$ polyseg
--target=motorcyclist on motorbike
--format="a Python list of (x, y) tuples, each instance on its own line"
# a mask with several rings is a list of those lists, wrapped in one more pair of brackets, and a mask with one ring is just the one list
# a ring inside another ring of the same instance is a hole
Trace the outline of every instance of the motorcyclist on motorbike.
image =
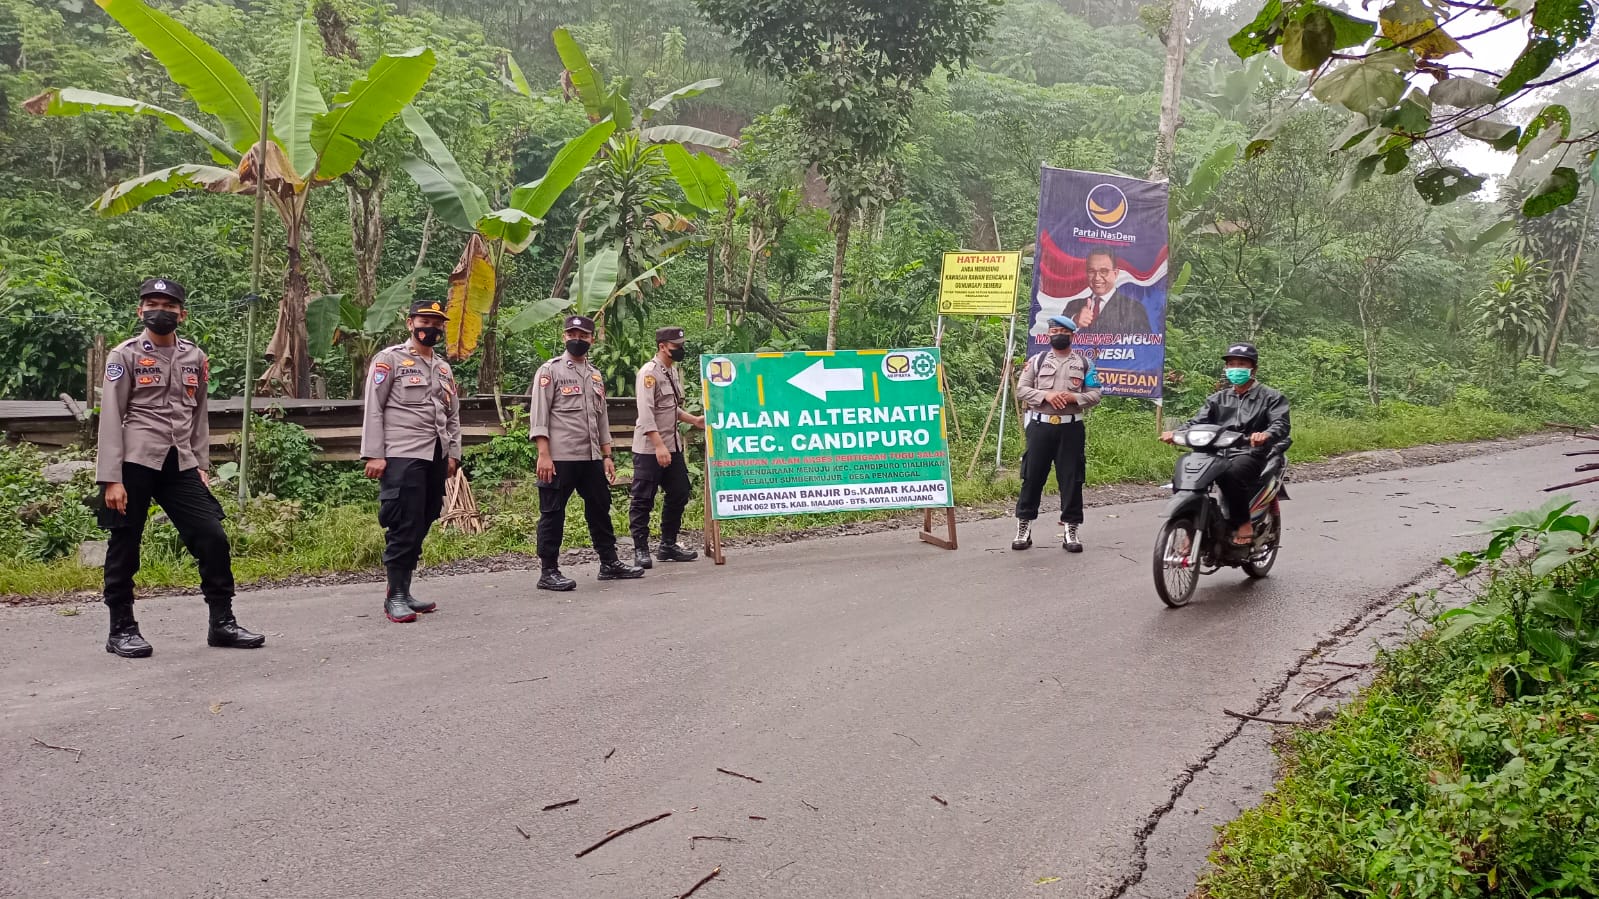
[[(1184, 425), (1184, 429), (1200, 424), (1215, 425), (1249, 435), (1248, 447), (1241, 446), (1226, 455), (1226, 467), (1216, 481), (1225, 502), (1229, 526), (1233, 529), (1235, 545), (1248, 546), (1255, 536), (1249, 508), (1261, 474), (1272, 451), (1285, 447), (1290, 431), (1289, 402), (1283, 394), (1258, 382), (1255, 377), (1260, 354), (1252, 343), (1234, 343), (1223, 354), (1225, 374), (1230, 386), (1211, 395), (1197, 415)], [(1173, 444), (1176, 431), (1166, 431), (1159, 439)]]

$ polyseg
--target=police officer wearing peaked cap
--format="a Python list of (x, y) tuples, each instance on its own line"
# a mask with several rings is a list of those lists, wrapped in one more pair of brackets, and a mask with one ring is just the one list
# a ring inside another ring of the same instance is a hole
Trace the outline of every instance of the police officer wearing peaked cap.
[(379, 352), (371, 363), (366, 386), (361, 452), (367, 476), (381, 480), (379, 522), (386, 530), (386, 547), (383, 557), (388, 583), (384, 605), (386, 617), (396, 623), (415, 622), (418, 613), (434, 612), (436, 603), (413, 597), (411, 583), (427, 532), (442, 512), (447, 479), (457, 471), (462, 452), (459, 388), (450, 365), (434, 348), (443, 338), (446, 315), (443, 303), (424, 299), (413, 303), (408, 319), (409, 340)]
[(530, 391), (530, 437), (538, 444), (537, 477), (541, 502), (536, 545), (542, 568), (538, 589), (570, 592), (577, 585), (559, 571), (559, 555), (564, 534), (566, 506), (574, 491), (582, 498), (593, 546), (601, 560), (599, 580), (642, 578), (644, 570), (619, 560), (615, 534), (610, 515), (610, 486), (616, 479), (603, 376), (588, 360), (595, 328), (592, 318), (573, 314), (564, 320), (565, 353), (544, 363), (536, 372)]
[(684, 562), (696, 560), (698, 554), (677, 545), (683, 514), (692, 490), (678, 424), (685, 423), (704, 429), (704, 418), (683, 411), (683, 384), (675, 366), (686, 357), (684, 328), (667, 326), (656, 331), (658, 353), (637, 372), (636, 389), (638, 417), (632, 446), (634, 473), (631, 489), (630, 528), (635, 550), (634, 564), (641, 568), (652, 568), (649, 544), (650, 517), (657, 491), (664, 488), (665, 500), (662, 512), (661, 539), (655, 558), (663, 562)]
[(1061, 517), (1066, 526), (1063, 548), (1069, 552), (1082, 552), (1079, 529), (1083, 521), (1083, 483), (1086, 472), (1086, 415), (1102, 398), (1092, 362), (1086, 355), (1072, 350), (1072, 338), (1078, 329), (1075, 321), (1066, 315), (1055, 315), (1048, 322), (1050, 349), (1033, 357), (1023, 366), (1016, 394), (1025, 407), (1025, 451), (1022, 464), (1022, 485), (1015, 511), (1017, 531), (1011, 547), (1020, 551), (1032, 546), (1031, 525), (1037, 517), (1045, 484), (1053, 466), (1062, 498)]
[(152, 278), (140, 285), (138, 309), (143, 332), (110, 350), (104, 372), (95, 478), (104, 492), (100, 523), (110, 531), (104, 575), (104, 596), (111, 618), (106, 651), (127, 658), (149, 657), (153, 652), (133, 616), (134, 577), (140, 567), (140, 545), (151, 502), (159, 504), (196, 560), (210, 616), (207, 644), (214, 647), (253, 648), (263, 646), (266, 639), (239, 626), (233, 614), (234, 583), (228, 538), (222, 526), (223, 510), (209, 489), (210, 441), (208, 413), (209, 360), (196, 344), (176, 336), (176, 329), (187, 319), (185, 287), (167, 278)]

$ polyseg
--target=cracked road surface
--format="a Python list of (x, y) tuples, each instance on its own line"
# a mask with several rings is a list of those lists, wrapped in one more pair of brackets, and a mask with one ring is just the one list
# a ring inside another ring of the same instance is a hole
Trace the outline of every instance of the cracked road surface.
[[(1047, 512), (1033, 551), (1011, 553), (1006, 520), (964, 526), (959, 552), (937, 551), (904, 531), (737, 552), (727, 565), (660, 565), (642, 581), (597, 584), (592, 565), (575, 569), (577, 593), (537, 593), (527, 571), (418, 580), (442, 610), (404, 627), (384, 621), (376, 585), (249, 592), (239, 598), (241, 620), (271, 637), (263, 651), (221, 651), (204, 646), (205, 609), (197, 597), (142, 600), (138, 617), (157, 654), (139, 662), (105, 654), (103, 608), (66, 618), (54, 607), (0, 609), (0, 895), (24, 897), (674, 897), (720, 866), (695, 897), (1105, 897), (1139, 872), (1142, 832), (1187, 770), (1236, 730), (1221, 709), (1251, 710), (1280, 683), (1308, 649), (1472, 539), (1457, 536), (1478, 520), (1543, 501), (1538, 489), (1571, 472), (1563, 442), (1437, 466), (1294, 486), (1285, 549), (1272, 579), (1249, 585), (1236, 571), (1205, 578), (1192, 606), (1167, 611), (1153, 594), (1149, 560), (1161, 503), (1090, 509), (1083, 556), (1062, 553)], [(667, 811), (673, 815), (621, 836), (579, 859), (574, 855), (614, 831)], [(1191, 883), (1203, 855), (1153, 862), (1192, 870), (1162, 882)]]

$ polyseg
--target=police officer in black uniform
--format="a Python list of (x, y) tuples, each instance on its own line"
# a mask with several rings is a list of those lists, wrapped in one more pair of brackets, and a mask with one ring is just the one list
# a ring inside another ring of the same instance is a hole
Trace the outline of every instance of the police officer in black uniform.
[(140, 567), (140, 547), (151, 501), (160, 504), (198, 564), (202, 591), (211, 612), (207, 642), (212, 647), (258, 648), (266, 639), (239, 626), (233, 614), (234, 582), (222, 508), (209, 489), (208, 357), (198, 346), (174, 333), (186, 318), (186, 288), (168, 278), (152, 278), (141, 284), (139, 310), (143, 333), (118, 345), (107, 355), (98, 432), (96, 478), (102, 489), (101, 524), (110, 531), (104, 575), (104, 599), (111, 617), (106, 651), (127, 658), (149, 657), (154, 650), (141, 634), (133, 613), (135, 575)]

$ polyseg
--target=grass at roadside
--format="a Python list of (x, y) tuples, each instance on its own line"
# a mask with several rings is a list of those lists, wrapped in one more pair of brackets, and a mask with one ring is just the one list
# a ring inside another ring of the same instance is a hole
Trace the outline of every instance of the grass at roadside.
[(1592, 520), (1556, 507), (1521, 517), (1518, 531), (1502, 530), (1488, 553), (1464, 556), (1457, 567), (1491, 564), (1493, 576), (1474, 605), (1437, 615), (1437, 630), (1387, 656), (1381, 679), (1323, 728), (1297, 732), (1286, 745), (1287, 774), (1262, 804), (1227, 826), (1199, 894), (1206, 899), (1304, 899), (1363, 896), (1445, 899), (1599, 896), (1599, 576)]
[[(243, 510), (228, 504), (236, 576), (241, 584), (301, 575), (378, 569), (383, 545), (374, 503), (368, 499), (321, 506), (272, 501), (258, 502)], [(1539, 429), (1539, 419), (1484, 411), (1391, 404), (1357, 420), (1305, 413), (1295, 418), (1292, 460), (1305, 462), (1353, 451), (1519, 435)], [(1177, 452), (1155, 440), (1156, 419), (1147, 406), (1110, 402), (1089, 422), (1089, 484), (1163, 482), (1170, 474)], [(424, 562), (432, 564), (511, 553), (535, 554), (538, 496), (529, 484), (519, 484), (507, 490), (480, 483), (474, 487), (490, 526), (484, 534), (470, 535), (436, 529), (426, 545)], [(1001, 504), (1013, 498), (1020, 486), (1013, 468), (1022, 446), (1013, 432), (1007, 435), (1007, 471), (995, 472), (992, 441), (982, 453), (971, 477), (966, 477), (974, 446), (957, 442), (951, 449), (956, 501), (965, 507)], [(0, 595), (50, 596), (99, 588), (102, 573), (65, 558), (49, 562), (0, 561)], [(139, 583), (147, 587), (187, 587), (198, 583), (198, 574), (170, 525), (152, 525), (145, 539)], [(886, 517), (895, 513), (830, 513), (726, 522), (723, 534), (732, 538), (796, 533), (843, 523)], [(624, 547), (628, 547), (625, 483), (613, 491), (612, 517)], [(588, 538), (577, 502), (569, 510), (566, 546), (586, 546)], [(689, 529), (699, 530), (700, 500), (697, 488), (686, 518)]]

